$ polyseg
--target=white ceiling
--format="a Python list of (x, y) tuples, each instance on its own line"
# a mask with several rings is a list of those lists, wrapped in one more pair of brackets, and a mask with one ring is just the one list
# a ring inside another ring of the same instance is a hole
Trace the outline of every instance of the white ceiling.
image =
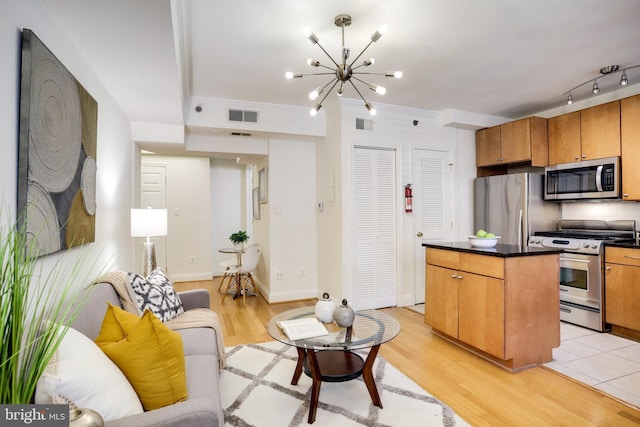
[[(387, 87), (384, 97), (363, 88), (361, 92), (369, 101), (437, 111), (450, 109), (514, 118), (562, 105), (565, 100), (564, 92), (581, 83), (598, 76), (600, 67), (616, 63), (622, 67), (640, 64), (640, 0), (358, 0), (232, 0), (43, 0), (59, 19), (80, 51), (132, 121), (183, 124), (183, 106), (190, 97), (231, 99), (312, 107), (306, 94), (329, 80), (327, 76), (285, 80), (284, 71), (314, 72), (306, 63), (308, 56), (329, 64), (328, 58), (302, 34), (302, 27), (309, 26), (318, 36), (322, 45), (334, 58), (340, 55), (341, 33), (333, 18), (342, 12), (351, 15), (354, 23), (344, 33), (353, 58), (369, 42), (371, 34), (384, 22), (390, 30), (363, 55), (377, 59), (369, 71), (403, 70), (405, 76), (401, 80), (372, 77), (365, 80)], [(603, 93), (617, 89), (619, 75), (598, 80)], [(591, 83), (574, 92), (576, 100), (590, 96)], [(640, 68), (628, 72), (631, 83), (640, 82)], [(358, 98), (353, 89), (347, 89), (345, 97)]]

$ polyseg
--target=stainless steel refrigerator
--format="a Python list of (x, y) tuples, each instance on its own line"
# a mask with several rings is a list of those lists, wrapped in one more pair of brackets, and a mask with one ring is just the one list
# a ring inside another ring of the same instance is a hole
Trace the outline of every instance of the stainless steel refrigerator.
[(475, 199), (474, 220), (475, 232), (482, 229), (501, 237), (498, 243), (527, 246), (528, 238), (538, 231), (555, 230), (557, 222), (560, 218), (560, 203), (543, 201), (543, 175), (531, 173), (510, 174), (476, 178), (474, 183), (475, 189)]

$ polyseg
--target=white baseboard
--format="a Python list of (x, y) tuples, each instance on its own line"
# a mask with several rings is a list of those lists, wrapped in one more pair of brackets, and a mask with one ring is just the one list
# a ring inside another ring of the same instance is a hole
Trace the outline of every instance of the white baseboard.
[(315, 289), (307, 290), (281, 291), (283, 292), (270, 292), (261, 290), (266, 300), (270, 303), (286, 302), (291, 301), (309, 299), (317, 299), (317, 293)]
[(196, 273), (177, 274), (173, 274), (169, 273), (168, 275), (169, 279), (173, 282), (183, 282), (196, 281), (211, 280), (213, 276), (212, 272), (194, 272)]

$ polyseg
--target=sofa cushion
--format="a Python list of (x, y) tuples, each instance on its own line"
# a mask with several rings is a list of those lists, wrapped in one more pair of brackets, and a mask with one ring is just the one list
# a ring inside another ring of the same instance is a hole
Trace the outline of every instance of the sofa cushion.
[(181, 336), (164, 325), (150, 310), (146, 310), (140, 318), (117, 307), (109, 304), (101, 331), (95, 342), (122, 371), (134, 388), (145, 410), (157, 409), (186, 399), (187, 395), (185, 359)]
[(135, 273), (128, 273), (129, 282), (136, 296), (136, 300), (142, 313), (148, 308), (163, 322), (173, 319), (184, 312), (182, 303), (172, 284), (160, 268), (155, 268), (147, 278)]
[(71, 327), (62, 340), (57, 350), (37, 383), (35, 399), (36, 404), (70, 404), (80, 408), (89, 408), (98, 412), (107, 421), (142, 413), (143, 409), (139, 399), (131, 385), (123, 374), (113, 362), (100, 350), (96, 344), (84, 335)]

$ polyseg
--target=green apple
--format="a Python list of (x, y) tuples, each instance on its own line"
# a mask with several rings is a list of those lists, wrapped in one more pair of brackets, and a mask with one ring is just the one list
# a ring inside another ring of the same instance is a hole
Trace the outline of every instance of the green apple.
[(476, 236), (482, 238), (486, 237), (487, 233), (485, 230), (481, 229), (477, 231)]
[(488, 233), (483, 237), (488, 238), (494, 238), (497, 236), (493, 233)]

